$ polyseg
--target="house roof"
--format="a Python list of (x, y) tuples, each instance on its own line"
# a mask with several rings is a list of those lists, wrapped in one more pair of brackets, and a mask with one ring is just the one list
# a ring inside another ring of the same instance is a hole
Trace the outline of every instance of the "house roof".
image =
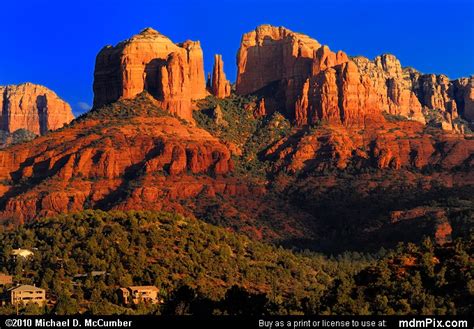
[(127, 287), (131, 290), (148, 290), (159, 291), (159, 289), (157, 287), (153, 286), (129, 286), (131, 287)]
[(30, 256), (34, 254), (31, 250), (19, 248), (20, 249), (14, 249), (11, 251), (11, 255), (17, 256), (21, 256), (25, 257), (26, 256)]
[(9, 289), (9, 291), (45, 291), (45, 289), (40, 288), (30, 285), (19, 285), (21, 286), (14, 287)]

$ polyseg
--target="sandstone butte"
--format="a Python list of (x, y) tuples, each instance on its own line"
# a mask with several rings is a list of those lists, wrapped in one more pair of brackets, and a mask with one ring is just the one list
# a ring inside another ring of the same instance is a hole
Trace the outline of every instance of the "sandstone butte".
[(146, 28), (138, 34), (114, 46), (106, 46), (97, 55), (94, 74), (94, 107), (98, 108), (105, 104), (111, 103), (121, 98), (129, 100), (145, 90), (159, 101), (162, 108), (188, 121), (192, 121), (193, 100), (201, 99), (207, 96), (205, 81), (202, 49), (198, 41), (186, 41), (182, 43), (175, 44), (170, 39), (151, 28)]
[(238, 71), (236, 85), (236, 93), (241, 95), (256, 94), (265, 97), (266, 112), (270, 113), (277, 110), (285, 114), (299, 125), (313, 124), (320, 121), (351, 126), (365, 126), (367, 122), (382, 121), (382, 112), (403, 116), (415, 121), (426, 122), (421, 109), (429, 109), (440, 111), (446, 124), (444, 128), (450, 130), (457, 128), (453, 122), (460, 114), (470, 121), (474, 116), (474, 77), (460, 79), (451, 81), (444, 75), (422, 74), (411, 68), (403, 68), (395, 56), (388, 54), (381, 55), (372, 60), (362, 57), (349, 58), (343, 51), (334, 52), (305, 35), (293, 32), (283, 27), (263, 25), (243, 36), (237, 58)]
[(0, 107), (2, 111), (0, 119), (0, 129), (7, 132), (11, 133), (19, 129), (26, 129), (38, 135), (44, 134), (50, 130), (54, 130), (62, 127), (70, 122), (74, 119), (70, 106), (64, 101), (57, 96), (54, 92), (43, 86), (30, 83), (24, 83), (19, 85), (0, 86)]

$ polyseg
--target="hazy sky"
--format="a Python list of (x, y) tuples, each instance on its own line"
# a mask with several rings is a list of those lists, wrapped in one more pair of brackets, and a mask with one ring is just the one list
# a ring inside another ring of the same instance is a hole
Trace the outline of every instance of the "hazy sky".
[(83, 112), (93, 101), (92, 87), (95, 56), (104, 45), (114, 44), (135, 34), (145, 27), (150, 26), (171, 38), (175, 42), (181, 42), (187, 39), (200, 40), (204, 52), (206, 73), (212, 69), (213, 54), (222, 53), (228, 78), (234, 82), (236, 73), (236, 54), (242, 34), (264, 23), (284, 26), (290, 29), (307, 34), (334, 50), (342, 50), (351, 55), (362, 55), (372, 58), (381, 53), (393, 53), (399, 58), (403, 66), (412, 66), (425, 73), (444, 73), (453, 78), (474, 74), (474, 0), (443, 0), (423, 1), (419, 0), (315, 1), (257, 1), (183, 1), (147, 1), (143, 0), (125, 1), (119, 0), (111, 1), (91, 0), (71, 1), (24, 0), (2, 2), (1, 7), (0, 85), (13, 84), (29, 81), (47, 86), (72, 105), (75, 114)]

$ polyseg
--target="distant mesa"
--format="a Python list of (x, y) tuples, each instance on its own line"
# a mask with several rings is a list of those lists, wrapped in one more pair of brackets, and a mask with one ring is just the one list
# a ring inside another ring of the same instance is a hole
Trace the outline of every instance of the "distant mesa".
[(7, 133), (12, 133), (20, 129), (27, 130), (37, 135), (42, 135), (48, 132), (62, 127), (73, 120), (74, 116), (68, 103), (59, 98), (53, 91), (43, 86), (30, 83), (25, 83), (18, 85), (14, 85), (0, 86), (0, 107), (2, 110), (0, 118), (0, 129)]
[(146, 91), (159, 101), (162, 108), (188, 121), (192, 121), (193, 100), (201, 99), (207, 96), (205, 80), (202, 50), (199, 41), (186, 41), (182, 43), (175, 44), (170, 39), (151, 28), (146, 28), (133, 37), (114, 46), (108, 46), (102, 49), (97, 56), (94, 74), (94, 107), (98, 107), (115, 101), (121, 98), (126, 99), (133, 98), (144, 91)]

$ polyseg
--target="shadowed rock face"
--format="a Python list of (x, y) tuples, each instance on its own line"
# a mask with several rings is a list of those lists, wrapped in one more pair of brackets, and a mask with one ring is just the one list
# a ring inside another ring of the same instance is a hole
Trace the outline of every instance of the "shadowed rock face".
[(400, 115), (425, 124), (422, 108), (440, 111), (447, 124), (454, 128), (452, 121), (460, 113), (470, 121), (474, 115), (472, 108), (473, 101), (472, 78), (453, 81), (442, 75), (424, 75), (412, 69), (403, 69), (395, 55), (385, 54), (377, 57), (372, 61), (363, 57), (356, 57), (349, 59), (347, 55), (340, 51), (336, 53), (305, 35), (293, 32), (285, 28), (263, 25), (243, 36), (237, 58), (238, 72), (235, 92), (242, 95), (255, 94), (265, 97), (268, 114), (278, 109), (299, 125), (312, 124), (320, 120), (350, 126), (362, 126), (369, 122), (377, 122), (383, 120), (380, 114), (386, 112), (395, 115)]
[[(463, 105), (463, 113), (466, 119), (471, 120), (469, 121), (474, 121), (474, 77), (470, 77), (466, 83), (461, 89), (463, 91), (461, 96), (459, 97), (462, 97)], [(463, 79), (458, 79), (461, 80)]]
[(202, 51), (199, 42), (189, 41), (180, 44), (176, 44), (166, 37), (153, 29), (147, 28), (140, 33), (127, 40), (120, 43), (114, 47), (108, 46), (102, 49), (97, 56), (94, 75), (94, 106), (98, 107), (115, 101), (121, 98), (128, 99), (133, 98), (143, 91), (147, 91), (159, 101), (164, 109), (188, 121), (192, 121), (192, 100), (204, 98), (206, 94)]
[(58, 97), (54, 92), (43, 86), (30, 83), (25, 83), (18, 85), (0, 86), (0, 109), (2, 110), (0, 116), (0, 129), (5, 131), (11, 133), (19, 129), (25, 129), (38, 135), (44, 134), (50, 130), (54, 130), (60, 128), (74, 119), (70, 106)]
[(294, 117), (294, 105), (304, 81), (311, 75), (314, 53), (321, 45), (316, 41), (303, 34), (296, 33), (282, 27), (275, 27), (268, 25), (261, 25), (255, 30), (243, 35), (240, 48), (237, 55), (237, 64), (238, 68), (236, 86), (236, 94), (244, 95), (265, 90), (272, 96), (266, 99), (267, 112), (271, 113), (278, 109), (290, 117)]
[[(370, 129), (359, 130), (347, 129), (334, 125), (329, 125), (305, 134), (295, 134), (282, 139), (266, 150), (265, 157), (274, 164), (274, 169), (292, 173), (311, 172), (319, 172), (327, 169), (336, 168), (343, 170), (350, 166), (357, 168), (374, 167), (380, 169), (401, 169), (418, 170), (430, 167), (438, 167), (447, 171), (462, 167), (469, 168), (473, 166), (474, 141), (461, 135), (442, 133), (432, 135), (424, 132), (424, 127), (421, 123), (408, 121), (394, 123), (388, 122), (370, 124)], [(468, 179), (466, 183), (474, 183), (474, 179)]]

